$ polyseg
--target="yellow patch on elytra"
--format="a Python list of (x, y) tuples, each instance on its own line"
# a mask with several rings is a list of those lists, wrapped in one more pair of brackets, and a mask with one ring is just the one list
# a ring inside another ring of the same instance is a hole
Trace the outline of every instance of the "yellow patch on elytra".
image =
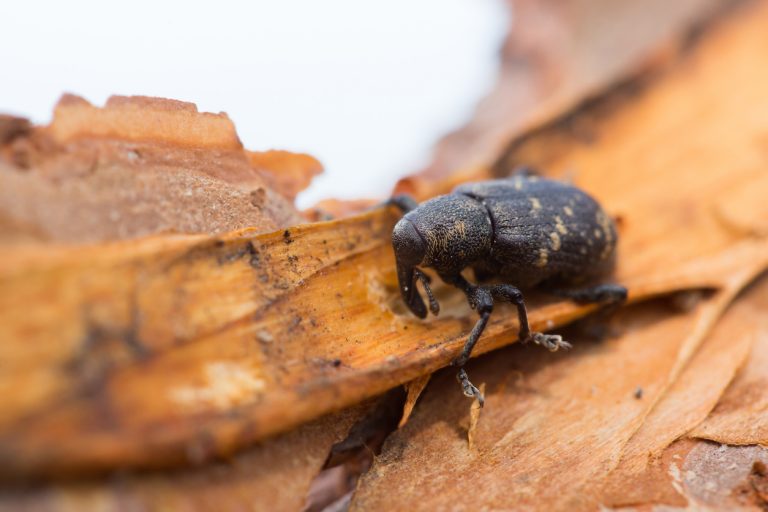
[(541, 204), (538, 198), (534, 197), (530, 197), (529, 200), (531, 203), (532, 207), (532, 211), (536, 211), (540, 209), (541, 209)]
[(599, 239), (602, 237), (603, 233), (599, 229), (595, 229), (593, 233), (594, 233), (595, 238)]
[(567, 216), (573, 216), (573, 209), (569, 206), (564, 206), (563, 209), (564, 211)]
[(551, 247), (553, 251), (558, 251), (561, 247), (561, 241), (560, 237), (558, 233), (553, 231), (550, 235)]
[(517, 178), (514, 182), (514, 188), (519, 191), (522, 190), (523, 186), (523, 184), (522, 180), (518, 179)]
[(597, 211), (595, 218), (601, 229), (606, 241), (602, 252), (600, 258), (604, 260), (608, 257), (612, 250), (614, 239), (613, 232), (611, 228), (611, 221), (603, 211)]
[(568, 234), (568, 230), (561, 218), (560, 216), (556, 216), (554, 217), (555, 221), (555, 229), (562, 235)]
[(548, 262), (548, 258), (549, 254), (548, 250), (542, 247), (539, 251), (539, 257), (535, 265), (538, 267), (542, 268), (546, 266)]

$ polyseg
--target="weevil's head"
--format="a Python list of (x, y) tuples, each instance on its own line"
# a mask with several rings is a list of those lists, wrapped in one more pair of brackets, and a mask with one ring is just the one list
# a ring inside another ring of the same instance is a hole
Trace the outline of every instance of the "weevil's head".
[(410, 212), (397, 223), (392, 234), (392, 240), (396, 259), (399, 284), (402, 297), (409, 308), (418, 318), (425, 318), (427, 311), (424, 302), (414, 284), (414, 272), (417, 266), (434, 268), (440, 274), (455, 275), (474, 262), (481, 260), (488, 254), (493, 236), (493, 229), (486, 207), (480, 202), (462, 194), (449, 194), (429, 200)]
[(423, 300), (415, 285), (414, 272), (416, 266), (422, 263), (425, 257), (427, 248), (426, 243), (413, 224), (409, 219), (404, 217), (396, 225), (392, 234), (392, 242), (395, 254), (399, 286), (402, 298), (411, 311), (419, 318), (425, 318), (427, 314), (427, 309)]

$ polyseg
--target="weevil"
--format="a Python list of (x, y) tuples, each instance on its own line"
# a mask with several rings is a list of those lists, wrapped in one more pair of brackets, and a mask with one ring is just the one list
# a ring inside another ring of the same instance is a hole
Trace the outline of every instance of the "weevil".
[[(534, 288), (583, 303), (619, 304), (627, 298), (626, 287), (611, 283), (597, 284), (612, 273), (616, 258), (617, 230), (613, 221), (593, 198), (575, 186), (541, 177), (532, 171), (522, 170), (508, 178), (460, 185), (449, 194), (436, 197), (419, 205), (407, 196), (396, 196), (388, 201), (403, 210), (404, 215), (395, 226), (392, 235), (400, 293), (403, 300), (413, 314), (422, 319), (427, 316), (427, 308), (416, 285), (420, 282), (427, 296), (430, 312), (439, 314), (439, 305), (431, 290), (428, 277), (419, 267), (432, 267), (443, 281), (463, 291), (470, 305), (480, 316), (470, 333), (461, 352), (451, 363), (458, 368), (457, 378), (466, 396), (477, 398), (482, 406), (485, 398), (471, 382), (464, 368), (493, 311), (494, 301), (506, 301), (516, 306), (519, 323), (519, 339), (523, 342), (534, 342), (553, 351), (572, 348), (560, 335), (531, 332), (522, 290)], [(472, 269), (478, 284), (471, 284), (461, 273), (468, 268)], [(484, 284), (492, 279), (498, 284)]]

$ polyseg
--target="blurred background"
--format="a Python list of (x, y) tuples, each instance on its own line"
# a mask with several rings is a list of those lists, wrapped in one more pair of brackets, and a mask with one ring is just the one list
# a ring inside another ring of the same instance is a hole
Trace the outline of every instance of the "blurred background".
[(117, 8), (111, 3), (77, 0), (68, 2), (12, 2), (0, 7), (0, 15), (6, 22), (0, 34), (0, 55), (6, 72), (0, 81), (0, 111), (27, 117), (36, 123), (48, 123), (54, 105), (63, 92), (75, 93), (100, 106), (112, 94), (159, 96), (194, 102), (201, 111), (229, 113), (246, 148), (254, 150), (278, 148), (307, 152), (320, 159), (327, 169), (297, 201), (304, 208), (323, 198), (381, 197), (387, 194), (398, 178), (427, 164), (433, 143), (442, 135), (468, 119), (476, 102), (492, 87), (498, 64), (498, 55), (510, 13), (501, 0), (432, 0), (373, 3), (338, 0), (322, 2), (304, 0), (241, 2), (158, 2), (138, 0)]

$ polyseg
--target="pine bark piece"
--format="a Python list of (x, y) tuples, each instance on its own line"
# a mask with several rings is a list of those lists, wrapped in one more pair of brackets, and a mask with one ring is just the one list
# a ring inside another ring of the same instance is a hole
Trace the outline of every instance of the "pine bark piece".
[[(641, 480), (627, 480), (623, 488), (628, 491), (626, 500), (633, 497), (637, 499), (629, 506), (631, 510), (667, 510), (670, 506), (684, 509), (729, 510), (763, 510), (768, 501), (764, 492), (767, 479), (761, 470), (768, 462), (768, 449), (757, 446), (738, 446), (720, 445), (698, 439), (682, 438), (668, 447), (661, 456), (650, 461)], [(605, 510), (629, 510), (621, 507), (614, 508), (604, 507)], [(640, 487), (643, 492), (636, 492), (634, 487)]]
[[(615, 507), (654, 502), (671, 505), (680, 504), (675, 501), (662, 501), (659, 496), (664, 494), (663, 486), (655, 467), (664, 450), (677, 439), (682, 437), (707, 417), (736, 373), (748, 359), (748, 365), (760, 364), (759, 357), (746, 359), (756, 340), (768, 339), (768, 322), (761, 313), (768, 308), (768, 279), (762, 278), (745, 294), (739, 297), (727, 311), (675, 382), (654, 407), (639, 429), (622, 450), (621, 461), (606, 481), (601, 500), (602, 505)], [(748, 416), (741, 419), (737, 426), (740, 432), (750, 431), (754, 418)]]
[(197, 233), (222, 233), (251, 226), (265, 232), (299, 223), (303, 219), (289, 201), (321, 168), (317, 161), (308, 156), (281, 152), (279, 156), (254, 165), (238, 138), (233, 124), (225, 114), (199, 113), (193, 104), (164, 99), (140, 97), (111, 97), (104, 108), (95, 107), (79, 97), (65, 96), (56, 107), (52, 123), (46, 127), (31, 129), (10, 139), (0, 151), (0, 217), (9, 228), (0, 231), (0, 241), (18, 241), (25, 233), (40, 241), (78, 243), (126, 239), (166, 232)]
[[(704, 421), (691, 431), (691, 436), (721, 443), (736, 445), (746, 445), (757, 444), (768, 446), (768, 397), (765, 392), (768, 387), (768, 334), (763, 330), (757, 337), (746, 364), (720, 399), (714, 409)], [(758, 289), (754, 292), (763, 291), (763, 307), (755, 312), (753, 321), (765, 324), (766, 299), (767, 291)]]
[[(20, 252), (0, 265), (0, 338), (17, 341), (0, 345), (0, 356), (5, 363), (0, 374), (0, 391), (6, 396), (0, 416), (0, 454), (5, 462), (1, 475), (8, 478), (26, 475), (98, 471), (118, 467), (188, 464), (190, 451), (205, 459), (229, 453), (250, 442), (291, 428), (302, 422), (352, 404), (448, 364), (462, 346), (473, 323), (462, 296), (444, 287), (436, 289), (444, 307), (441, 319), (422, 322), (411, 317), (400, 302), (390, 247), (385, 243), (394, 219), (381, 210), (349, 220), (305, 226), (250, 238), (164, 237), (103, 247)], [(696, 269), (729, 278), (723, 285), (730, 289), (765, 267), (768, 254), (765, 244), (725, 255), (706, 265), (696, 260)], [(535, 330), (551, 329), (587, 314), (595, 308), (562, 302), (538, 308), (533, 300), (530, 322)], [(477, 355), (515, 341), (517, 318), (501, 306), (476, 349)], [(662, 278), (647, 287), (638, 282), (631, 298), (638, 300), (670, 289)], [(690, 287), (702, 282), (699, 278), (685, 282)], [(675, 272), (669, 282), (682, 285)], [(30, 312), (28, 304), (40, 305)]]
[(768, 504), (768, 496), (765, 491), (768, 480), (764, 470), (768, 463), (768, 449), (758, 446), (735, 446), (719, 445), (699, 440), (693, 440), (694, 445), (683, 458), (673, 461), (670, 465), (670, 472), (675, 488), (687, 498), (688, 507), (715, 510), (763, 510)]
[[(391, 436), (371, 470), (362, 479), (353, 501), (353, 510), (375, 510), (384, 506), (398, 509), (417, 502), (425, 510), (451, 509), (456, 510), (502, 509), (512, 504), (521, 509), (556, 510), (589, 510), (597, 504), (599, 485), (619, 462), (623, 448), (668, 386), (676, 379), (677, 362), (691, 345), (698, 345), (735, 294), (731, 291), (720, 291), (687, 314), (669, 315), (667, 306), (658, 303), (642, 305), (624, 311), (614, 320), (624, 333), (620, 337), (592, 344), (572, 333), (568, 337), (575, 347), (569, 354), (553, 355), (532, 347), (513, 347), (473, 362), (466, 371), (487, 383), (486, 404), (474, 436), (475, 451), (469, 451), (464, 437), (456, 433), (457, 426), (469, 422), (467, 402), (456, 390), (454, 372), (449, 370), (437, 377), (406, 426)], [(643, 386), (643, 400), (638, 400), (634, 394), (638, 386)]]

